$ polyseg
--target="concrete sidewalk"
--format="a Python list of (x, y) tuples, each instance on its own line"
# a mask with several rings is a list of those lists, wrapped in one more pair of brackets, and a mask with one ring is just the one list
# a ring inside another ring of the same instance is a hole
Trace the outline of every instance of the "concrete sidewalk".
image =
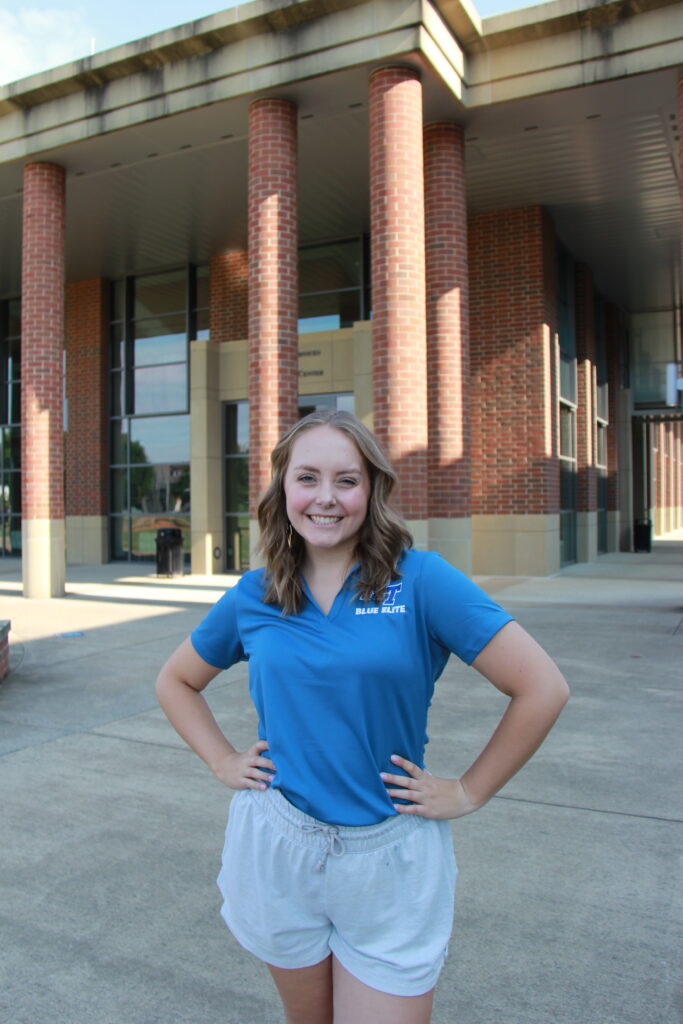
[[(0, 785), (2, 794), (0, 1024), (277, 1024), (283, 1019), (266, 969), (239, 948), (220, 921), (216, 876), (229, 795), (177, 738), (154, 702), (153, 683), (160, 664), (220, 595), (229, 577), (161, 580), (121, 564), (69, 569), (66, 598), (31, 602), (22, 599), (18, 563), (0, 562), (0, 618), (12, 620), (10, 675), (0, 686)], [(556, 729), (532, 762), (482, 811), (454, 824), (460, 875), (454, 939), (435, 1002), (433, 1024), (680, 1024), (680, 952), (683, 947), (680, 859), (683, 806), (681, 779), (681, 685), (683, 673), (683, 537), (655, 543), (653, 553), (609, 555), (546, 579), (484, 578), (479, 580), (556, 657), (574, 693)], [(439, 684), (431, 716), (430, 768), (438, 774), (459, 774), (481, 748), (505, 703), (474, 671), (452, 660)], [(244, 665), (221, 675), (208, 689), (212, 707), (237, 746), (253, 741), (255, 720), (248, 699)]]

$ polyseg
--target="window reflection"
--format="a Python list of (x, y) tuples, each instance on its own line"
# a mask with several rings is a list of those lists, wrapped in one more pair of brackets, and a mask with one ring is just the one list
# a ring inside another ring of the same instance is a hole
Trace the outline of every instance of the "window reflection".
[(175, 465), (137, 466), (130, 469), (130, 507), (132, 513), (188, 512), (190, 508), (189, 465)]
[(135, 418), (130, 420), (131, 435), (130, 456), (130, 463), (158, 463), (189, 462), (190, 454), (190, 417), (186, 416), (175, 416)]
[(185, 316), (171, 316), (136, 322), (134, 344), (134, 365), (139, 366), (147, 366), (185, 361), (187, 356), (187, 337)]
[(187, 275), (184, 269), (138, 277), (135, 281), (135, 302), (133, 316), (137, 318), (157, 315), (163, 313), (183, 311), (186, 307), (187, 299)]
[(187, 367), (185, 363), (167, 365), (134, 370), (134, 412), (138, 414), (186, 411), (188, 403), (187, 382)]

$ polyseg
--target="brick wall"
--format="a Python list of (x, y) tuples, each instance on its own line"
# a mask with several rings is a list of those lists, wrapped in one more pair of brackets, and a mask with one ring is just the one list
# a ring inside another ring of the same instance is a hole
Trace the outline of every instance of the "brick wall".
[(253, 101), (249, 109), (249, 179), (248, 183), (249, 259), (248, 305), (250, 434), (249, 488), (250, 492), (250, 516), (254, 517), (259, 499), (270, 479), (270, 453), (282, 432), (297, 418), (298, 358), (297, 124), (296, 106), (279, 98)]
[(211, 258), (209, 274), (210, 308), (210, 339), (217, 343), (245, 339), (248, 335), (248, 281), (249, 267), (248, 252), (239, 250), (216, 254)]
[(427, 125), (424, 132), (427, 338), (429, 517), (449, 518), (470, 516), (469, 387), (469, 312), (467, 222), (464, 168), (464, 129), (450, 122)]
[(30, 163), (24, 167), (22, 262), (22, 334), (21, 357), (22, 403), (22, 513), (24, 519), (59, 519), (64, 517), (63, 399), (65, 174), (63, 167), (47, 163)]
[(428, 519), (425, 270), (423, 141), (421, 84), (415, 72), (405, 67), (386, 67), (372, 73), (369, 84), (370, 199), (373, 314), (372, 320), (374, 429), (399, 475), (398, 503), (405, 518), (416, 520)]
[(596, 351), (595, 326), (595, 299), (592, 276), (589, 268), (582, 264), (577, 264), (575, 271), (575, 294), (577, 366), (577, 493), (576, 508), (578, 512), (593, 511), (597, 508), (597, 485), (595, 441), (596, 419)]
[(65, 342), (67, 365), (68, 428), (65, 445), (66, 514), (76, 516), (99, 516), (107, 513), (107, 371), (108, 365), (106, 337), (108, 308), (108, 283), (102, 278), (68, 284), (66, 291)]
[(484, 214), (473, 218), (469, 224), (471, 389), (470, 394), (472, 442), (472, 512), (485, 515), (557, 513), (559, 506), (559, 472), (557, 456), (557, 415), (558, 393), (556, 345), (556, 262), (554, 233), (551, 220), (539, 206)]

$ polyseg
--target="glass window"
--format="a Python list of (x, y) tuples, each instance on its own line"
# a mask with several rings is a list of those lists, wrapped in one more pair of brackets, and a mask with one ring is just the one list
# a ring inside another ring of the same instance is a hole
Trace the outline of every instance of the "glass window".
[(187, 273), (185, 268), (178, 270), (139, 277), (135, 279), (135, 297), (133, 313), (134, 319), (168, 313), (185, 311), (187, 304)]
[(128, 469), (116, 469), (111, 471), (110, 478), (110, 512), (115, 513), (122, 513), (127, 510), (129, 505), (128, 496)]
[(121, 417), (125, 411), (125, 375), (121, 372), (113, 372), (110, 377), (110, 415), (113, 417)]
[(187, 340), (186, 321), (183, 314), (149, 319), (135, 322), (134, 351), (134, 363), (135, 367), (181, 362), (187, 359)]
[(316, 295), (301, 296), (299, 300), (299, 319), (298, 328), (300, 333), (329, 330), (352, 326), (354, 322), (360, 319), (360, 291)]
[(359, 288), (362, 283), (362, 254), (360, 237), (328, 244), (302, 247), (299, 251), (299, 289), (302, 294), (314, 292), (333, 291), (350, 288)]
[(21, 331), (21, 299), (16, 299), (8, 300), (7, 305), (7, 311), (8, 315), (7, 324), (7, 333), (8, 337), (19, 338)]
[(187, 367), (185, 363), (166, 365), (134, 370), (134, 411), (138, 414), (146, 414), (172, 412), (186, 412), (188, 405)]
[(130, 422), (131, 439), (130, 450), (130, 463), (157, 463), (190, 462), (190, 416), (176, 416), (132, 418)]
[(209, 266), (201, 266), (196, 269), (196, 309), (208, 309), (210, 305), (209, 280)]
[(226, 560), (225, 566), (228, 571), (246, 571), (249, 567), (249, 520), (247, 515), (227, 515), (225, 527)]
[(210, 335), (210, 315), (208, 310), (198, 310), (195, 319), (195, 326), (194, 339), (199, 340), (209, 339)]
[(229, 455), (243, 453), (247, 453), (249, 448), (249, 423), (248, 404), (244, 401), (225, 404), (225, 431), (224, 438), (225, 454)]
[(113, 282), (111, 296), (112, 322), (110, 328), (110, 457), (112, 469), (110, 493), (111, 539), (113, 558), (156, 558), (156, 530), (176, 526), (183, 530), (185, 550), (190, 551), (190, 444), (188, 356), (189, 331), (197, 295), (208, 303), (208, 268), (192, 267)]
[[(248, 512), (249, 507), (248, 502), (249, 474), (248, 459), (244, 457), (226, 458), (225, 470), (226, 512)], [(228, 500), (230, 504), (226, 505)]]
[(20, 429), (17, 427), (6, 427), (2, 429), (2, 465), (4, 470), (19, 470), (21, 465), (21, 446)]
[(572, 407), (560, 404), (560, 456), (570, 459), (574, 459), (576, 454), (575, 447), (575, 411)]
[(110, 328), (110, 369), (119, 369), (125, 366), (125, 346), (124, 329), (123, 324), (112, 324)]
[(133, 513), (141, 512), (147, 514), (170, 512), (180, 513), (189, 511), (190, 505), (189, 476), (189, 465), (139, 465), (130, 468), (130, 506)]

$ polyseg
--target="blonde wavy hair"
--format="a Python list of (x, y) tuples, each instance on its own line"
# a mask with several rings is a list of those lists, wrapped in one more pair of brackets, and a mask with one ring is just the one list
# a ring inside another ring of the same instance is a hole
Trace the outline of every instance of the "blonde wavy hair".
[(368, 470), (371, 488), (366, 518), (359, 533), (355, 556), (360, 565), (357, 593), (363, 600), (381, 602), (384, 598), (387, 585), (398, 577), (397, 564), (404, 549), (412, 547), (412, 538), (402, 519), (390, 506), (389, 500), (397, 482), (396, 474), (375, 438), (360, 420), (349, 412), (323, 410), (310, 413), (287, 430), (271, 454), (272, 480), (258, 507), (258, 519), (261, 535), (259, 547), (265, 563), (265, 603), (280, 605), (285, 615), (294, 614), (302, 609), (304, 598), (300, 574), (305, 555), (305, 545), (299, 534), (291, 528), (287, 514), (284, 481), (294, 442), (305, 431), (326, 425), (341, 431), (349, 436), (364, 458)]

